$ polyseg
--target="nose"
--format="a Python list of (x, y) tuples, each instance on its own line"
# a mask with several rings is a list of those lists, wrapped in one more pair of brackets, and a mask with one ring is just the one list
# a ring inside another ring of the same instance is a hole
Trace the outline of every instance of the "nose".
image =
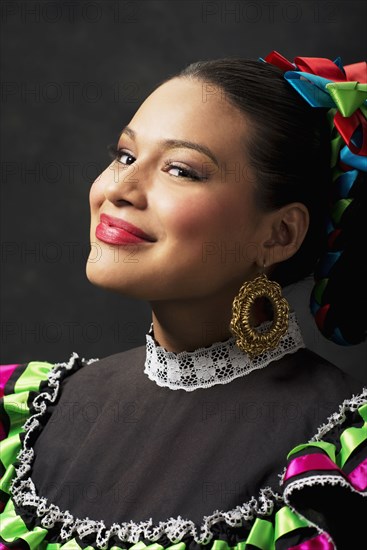
[(141, 184), (142, 176), (139, 172), (139, 166), (137, 161), (132, 164), (121, 166), (118, 162), (114, 162), (108, 167), (109, 175), (104, 188), (104, 194), (107, 200), (117, 206), (120, 206), (129, 204), (139, 209), (145, 209), (147, 206), (147, 195), (143, 185)]

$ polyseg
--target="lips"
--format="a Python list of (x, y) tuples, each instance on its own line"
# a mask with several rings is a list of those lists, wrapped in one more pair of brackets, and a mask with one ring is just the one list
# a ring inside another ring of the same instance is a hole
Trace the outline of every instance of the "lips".
[(154, 239), (139, 228), (124, 220), (105, 214), (101, 214), (100, 218), (100, 222), (97, 226), (96, 231), (96, 237), (101, 240), (110, 244), (134, 244), (150, 242), (154, 242)]

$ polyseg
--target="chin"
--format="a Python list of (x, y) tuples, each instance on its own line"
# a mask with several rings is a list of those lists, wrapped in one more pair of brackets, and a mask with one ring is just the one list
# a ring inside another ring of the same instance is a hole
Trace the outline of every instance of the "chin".
[(112, 271), (108, 267), (101, 262), (94, 263), (87, 260), (86, 267), (86, 275), (89, 282), (95, 285), (108, 289), (114, 290), (118, 290), (118, 287), (121, 287), (121, 279), (117, 280), (117, 276), (110, 272)]
[(147, 285), (140, 283), (136, 276), (136, 273), (120, 272), (119, 274), (109, 268), (112, 267), (105, 264), (104, 266), (102, 262), (97, 262), (95, 263), (87, 261), (86, 268), (86, 276), (90, 283), (96, 286), (118, 294), (134, 298), (145, 299), (145, 296), (142, 296), (142, 289), (145, 289)]

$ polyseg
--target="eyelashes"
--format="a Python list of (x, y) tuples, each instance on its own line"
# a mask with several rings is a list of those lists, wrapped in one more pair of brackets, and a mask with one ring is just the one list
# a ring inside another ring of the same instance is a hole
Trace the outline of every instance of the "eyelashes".
[(165, 170), (166, 171), (173, 169), (180, 171), (180, 175), (173, 176), (173, 174), (169, 174), (174, 177), (179, 178), (183, 178), (188, 179), (192, 181), (205, 181), (207, 178), (203, 176), (199, 176), (196, 172), (188, 168), (186, 168), (176, 164), (169, 160), (168, 160), (164, 162)]
[[(111, 144), (107, 146), (109, 157), (114, 161), (116, 161), (123, 165), (125, 165), (120, 159), (122, 155), (124, 155), (134, 159), (134, 157), (128, 153), (123, 149), (121, 149), (117, 148), (114, 144)], [(130, 164), (125, 164), (128, 165)]]
[[(168, 174), (175, 178), (182, 178), (187, 179), (193, 181), (206, 181), (208, 178), (204, 176), (200, 176), (196, 171), (190, 169), (179, 165), (174, 163), (170, 160), (166, 160), (164, 163), (164, 171), (167, 172), (173, 169), (177, 170), (180, 174), (178, 175)], [(134, 156), (127, 152), (125, 149), (116, 147), (113, 143), (107, 146), (109, 156), (113, 161), (117, 162), (123, 166), (128, 166), (136, 160)], [(123, 156), (133, 159), (133, 162), (123, 162), (119, 159)]]

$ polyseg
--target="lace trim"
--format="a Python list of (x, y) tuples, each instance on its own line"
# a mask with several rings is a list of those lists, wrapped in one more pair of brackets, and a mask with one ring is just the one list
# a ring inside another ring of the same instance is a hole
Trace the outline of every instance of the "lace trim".
[[(335, 427), (343, 423), (346, 419), (346, 412), (354, 412), (366, 402), (367, 398), (367, 387), (364, 387), (359, 395), (353, 395), (350, 399), (346, 399), (339, 407), (339, 411), (330, 415), (325, 423), (318, 428), (318, 432), (311, 438), (309, 439), (308, 443), (312, 443), (314, 441), (319, 441), (330, 431)], [(282, 473), (278, 474), (280, 484), (284, 484), (284, 477), (287, 470), (287, 466), (284, 468)]]
[(344, 400), (344, 401), (339, 407), (339, 411), (334, 413), (328, 418), (326, 423), (319, 427), (317, 434), (310, 440), (310, 442), (315, 441), (321, 440), (327, 432), (328, 432), (337, 425), (342, 424), (346, 419), (346, 412), (354, 412), (366, 402), (367, 396), (367, 387), (364, 387), (361, 394), (354, 396), (353, 394), (352, 398)]
[[(299, 490), (306, 486), (323, 485), (321, 486), (328, 485), (334, 486), (338, 485), (347, 488), (353, 492), (363, 496), (367, 496), (367, 491), (362, 492), (358, 491), (346, 480), (340, 475), (322, 475), (318, 474), (316, 475), (310, 476), (304, 479), (300, 479), (289, 482), (288, 486), (284, 489), (284, 493), (283, 493), (286, 498), (295, 490)], [(288, 501), (286, 505), (289, 505)]]
[[(26, 476), (31, 469), (31, 465), (34, 458), (34, 451), (30, 443), (32, 439), (32, 432), (39, 429), (40, 423), (39, 419), (47, 412), (47, 402), (53, 403), (57, 398), (60, 388), (61, 368), (72, 370), (75, 359), (80, 358), (74, 351), (68, 363), (58, 363), (48, 372), (48, 388), (52, 392), (43, 391), (34, 398), (32, 405), (37, 412), (30, 416), (23, 426), (25, 430), (22, 445), (22, 449), (17, 455), (18, 462), (15, 466), (15, 477), (11, 484), (10, 489), (14, 503), (20, 507), (27, 507), (29, 514), (32, 510), (40, 519), (41, 525), (46, 528), (53, 528), (56, 522), (61, 523), (60, 537), (62, 541), (67, 541), (77, 535), (80, 539), (95, 534), (96, 547), (100, 549), (106, 549), (110, 538), (116, 535), (121, 542), (137, 543), (141, 536), (151, 542), (156, 542), (165, 534), (172, 543), (179, 543), (185, 535), (191, 535), (197, 544), (208, 544), (214, 535), (210, 528), (217, 523), (223, 521), (230, 527), (241, 527), (244, 521), (252, 520), (259, 515), (270, 515), (274, 508), (275, 503), (285, 503), (283, 496), (275, 492), (269, 487), (261, 489), (258, 498), (252, 497), (249, 501), (226, 512), (217, 510), (212, 514), (203, 518), (203, 522), (199, 529), (193, 521), (185, 519), (180, 516), (161, 522), (157, 525), (153, 525), (152, 519), (136, 523), (132, 521), (121, 523), (113, 523), (111, 527), (107, 529), (104, 522), (87, 518), (81, 519), (76, 518), (67, 510), (62, 512), (59, 507), (49, 502), (47, 498), (37, 495), (35, 486), (30, 476)], [(354, 396), (349, 400), (344, 401), (342, 406), (344, 413), (348, 410), (356, 410), (357, 404), (363, 402), (362, 396), (367, 396), (367, 387), (360, 396)], [(87, 360), (82, 359), (87, 365), (97, 359)], [(334, 427), (329, 420), (330, 428)]]
[[(248, 374), (254, 370), (266, 367), (273, 361), (277, 360), (289, 353), (293, 353), (305, 345), (294, 312), (290, 314), (288, 331), (282, 338), (277, 348), (264, 353), (251, 360), (248, 355), (239, 349), (236, 345), (234, 336), (223, 342), (217, 342), (208, 347), (198, 349), (192, 352), (182, 352), (177, 354), (157, 345), (152, 335), (148, 334), (146, 338), (146, 350), (147, 350), (144, 373), (148, 375), (149, 379), (156, 382), (158, 386), (167, 387), (173, 390), (182, 389), (186, 391), (191, 391), (201, 388), (207, 388), (219, 384), (226, 384), (237, 378)], [(267, 322), (260, 326), (259, 331), (264, 331), (271, 323)]]

